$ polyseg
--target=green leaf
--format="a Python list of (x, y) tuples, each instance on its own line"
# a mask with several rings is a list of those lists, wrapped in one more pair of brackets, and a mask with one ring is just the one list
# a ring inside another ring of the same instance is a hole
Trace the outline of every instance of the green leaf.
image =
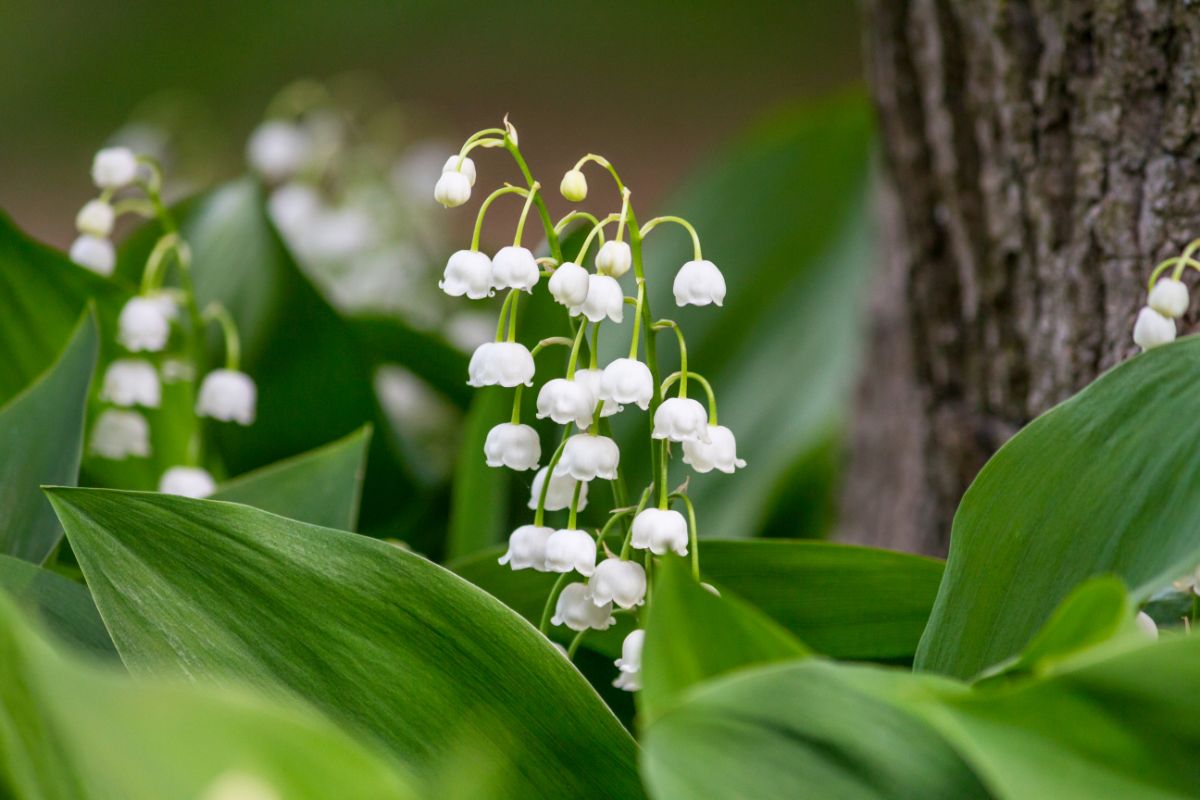
[(82, 663), (57, 652), (27, 629), (9, 603), (0, 597), (0, 663), (4, 663), (5, 679), (0, 684), (0, 792), (7, 796), (67, 799), (86, 797), (152, 800), (209, 797), (215, 786), (254, 780), (289, 798), (415, 798), (393, 764), (367, 750), (309, 710), (256, 698), (242, 691), (209, 689), (154, 681), (135, 682), (115, 672)]
[(643, 690), (639, 696), (643, 724), (654, 719), (675, 703), (679, 695), (694, 685), (721, 675), (758, 664), (795, 659), (809, 654), (806, 647), (762, 612), (730, 595), (718, 597), (692, 579), (682, 558), (666, 557), (656, 560), (655, 579), (647, 616), (642, 674)]
[(1137, 602), (1200, 564), (1200, 447), (1200, 419), (1192, 412), (1193, 399), (1200, 390), (1200, 339), (1191, 337), (1136, 357), (1115, 367), (1074, 397), (1041, 416), (1010, 440), (985, 466), (964, 497), (954, 521), (947, 571), (916, 659), (918, 668), (969, 678), (1019, 652), (1073, 588), (1094, 575), (1112, 573), (1125, 582)]
[(98, 656), (114, 659), (118, 656), (89, 591), (86, 587), (48, 570), (9, 556), (0, 555), (0, 588), (7, 592), (24, 612), (35, 617), (61, 640)]
[(355, 730), (377, 738), (406, 760), (429, 769), (464, 733), (485, 738), (484, 745), (508, 752), (520, 781), (506, 796), (636, 797), (642, 793), (634, 767), (635, 744), (581, 676), (535, 629), (492, 598), (425, 559), (379, 541), (296, 522), (243, 506), (157, 495), (81, 489), (53, 489), (49, 493), (123, 659), (137, 674), (178, 673), (240, 679), (261, 686), (283, 686)]
[(468, 356), (443, 340), (428, 333), (414, 329), (397, 317), (372, 315), (363, 315), (351, 318), (347, 321), (361, 345), (377, 362), (402, 364), (461, 408), (469, 406), (474, 392), (466, 383)]
[(56, 548), (63, 532), (39, 486), (45, 484), (75, 485), (81, 459), (86, 403), (98, 346), (98, 338), (94, 314), (88, 313), (83, 319), (78, 318), (69, 341), (53, 363), (21, 393), (13, 397), (0, 411), (0, 552), (36, 563), (43, 563)]
[(489, 467), (484, 458), (484, 443), (491, 428), (499, 423), (508, 421), (512, 405), (511, 392), (497, 387), (488, 387), (478, 392), (467, 416), (454, 474), (451, 510), (446, 546), (446, 559), (460, 558), (507, 540), (506, 520), (511, 476), (508, 470)]
[(346, 530), (354, 530), (357, 520), (362, 483), (366, 468), (367, 451), (371, 438), (371, 427), (367, 425), (350, 435), (315, 450), (254, 471), (222, 484), (212, 499), (240, 503), (311, 524)]

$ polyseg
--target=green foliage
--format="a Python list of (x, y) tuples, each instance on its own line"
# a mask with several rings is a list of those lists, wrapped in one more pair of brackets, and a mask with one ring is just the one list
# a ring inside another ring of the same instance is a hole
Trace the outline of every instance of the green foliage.
[(511, 475), (508, 470), (489, 467), (483, 458), (484, 444), (489, 430), (495, 425), (508, 420), (512, 405), (510, 393), (498, 387), (489, 387), (479, 391), (466, 418), (458, 458), (455, 465), (452, 500), (445, 552), (447, 560), (464, 557), (506, 540), (509, 532), (507, 528)]
[(21, 611), (33, 618), (63, 641), (93, 655), (115, 660), (117, 653), (86, 587), (39, 566), (8, 556), (0, 555), (0, 587), (17, 605)]

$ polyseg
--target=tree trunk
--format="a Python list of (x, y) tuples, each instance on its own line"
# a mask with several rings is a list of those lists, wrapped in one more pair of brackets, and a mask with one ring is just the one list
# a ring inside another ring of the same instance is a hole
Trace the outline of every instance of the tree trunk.
[(865, 48), (868, 76), (878, 116), (883, 175), (879, 196), (882, 275), (873, 305), (872, 334), (843, 501), (843, 537), (853, 541), (933, 553), (946, 551), (952, 514), (964, 490), (987, 458), (1022, 425), (1134, 352), (1131, 331), (1151, 267), (1200, 233), (1200, 6), (1189, 2), (1090, 0), (866, 0)]

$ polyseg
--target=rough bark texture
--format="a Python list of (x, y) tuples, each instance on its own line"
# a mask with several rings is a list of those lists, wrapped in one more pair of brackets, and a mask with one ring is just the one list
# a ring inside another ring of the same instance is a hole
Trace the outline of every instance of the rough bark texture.
[(935, 553), (945, 552), (953, 511), (967, 485), (993, 451), (1029, 419), (1062, 400), (1135, 350), (1129, 337), (1151, 267), (1200, 233), (1200, 3), (1102, 0), (867, 0), (865, 49), (869, 80), (878, 114), (885, 177), (879, 195), (884, 267), (874, 304), (872, 348), (863, 386), (844, 500), (843, 530), (849, 540)]

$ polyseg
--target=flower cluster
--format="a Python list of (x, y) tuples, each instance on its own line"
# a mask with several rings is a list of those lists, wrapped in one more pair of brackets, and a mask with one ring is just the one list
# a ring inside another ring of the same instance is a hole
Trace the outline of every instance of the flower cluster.
[[(693, 575), (699, 580), (699, 557), (695, 513), (685, 485), (671, 492), (666, 488), (672, 442), (681, 446), (683, 462), (697, 472), (732, 472), (746, 465), (737, 455), (734, 433), (719, 424), (711, 384), (688, 366), (685, 334), (674, 321), (652, 316), (642, 258), (643, 239), (664, 223), (678, 224), (690, 234), (695, 257), (681, 266), (674, 277), (673, 292), (678, 306), (722, 306), (727, 289), (721, 270), (702, 256), (698, 234), (686, 220), (668, 215), (638, 225), (626, 186), (608, 160), (589, 153), (564, 175), (559, 188), (566, 200), (579, 203), (589, 195), (583, 167), (594, 162), (612, 177), (621, 201), (621, 209), (602, 218), (578, 210), (554, 223), (520, 150), (516, 130), (506, 120), (504, 127), (481, 130), (445, 161), (433, 198), (448, 209), (469, 201), (479, 173), (469, 154), (477, 148), (504, 148), (516, 162), (526, 186), (505, 185), (488, 195), (479, 208), (471, 246), (450, 256), (440, 286), (450, 296), (481, 299), (505, 292), (495, 339), (476, 348), (469, 362), (469, 385), (514, 388), (512, 419), (492, 428), (483, 451), (488, 466), (535, 472), (529, 504), (535, 519), (513, 531), (501, 565), (561, 574), (547, 601), (541, 628), (559, 624), (577, 632), (567, 655), (572, 655), (586, 632), (612, 627), (616, 614), (637, 613), (651, 590), (655, 556), (691, 556)], [(651, 416), (650, 454), (654, 477), (635, 504), (629, 505), (620, 468), (621, 451), (610, 434), (608, 418), (635, 408)], [(538, 431), (521, 421), (523, 389), (534, 386), (538, 355), (557, 345), (568, 349), (564, 376), (543, 381), (536, 396), (536, 416), (565, 427), (560, 440), (544, 467)], [(531, 294), (544, 278), (551, 297), (565, 309), (564, 325), (570, 335), (543, 339), (531, 349), (518, 340), (518, 312), (523, 294)], [(512, 243), (490, 257), (478, 247), (484, 216), (495, 199), (511, 194), (525, 199)], [(611, 481), (616, 506), (599, 532), (580, 529), (577, 514), (587, 506), (590, 483), (597, 480)], [(633, 325), (628, 354), (599, 367), (597, 343), (602, 325), (622, 322), (628, 305), (633, 307)], [(625, 638), (614, 686), (631, 691), (639, 690), (643, 631), (639, 628)], [(658, 333), (672, 331), (679, 347), (680, 371), (662, 379), (656, 355)], [(530, 209), (536, 209), (546, 235), (549, 255), (539, 258), (521, 242)], [(559, 235), (576, 221), (588, 227), (578, 252), (566, 258)], [(546, 511), (567, 511), (565, 528), (546, 525)], [(707, 407), (687, 394), (695, 385), (704, 389)], [(634, 297), (628, 297), (620, 280), (631, 273)], [(587, 257), (594, 242), (597, 250), (589, 270)]]
[[(1192, 257), (1200, 246), (1200, 240), (1196, 240), (1186, 246), (1179, 256), (1167, 259), (1156, 266), (1151, 275), (1146, 306), (1141, 309), (1136, 319), (1133, 332), (1134, 342), (1144, 351), (1174, 341), (1176, 337), (1176, 327), (1175, 320), (1181, 318), (1187, 311), (1190, 305), (1190, 298), (1187, 286), (1181, 279), (1184, 271), (1189, 266), (1200, 271), (1200, 262)], [(1168, 268), (1171, 272), (1171, 277), (1163, 277)]]
[[(103, 375), (99, 398), (104, 407), (94, 421), (88, 447), (93, 456), (107, 460), (151, 457), (151, 425), (144, 412), (162, 406), (164, 383), (193, 384), (200, 368), (200, 336), (204, 322), (217, 321), (223, 330), (226, 349), (226, 368), (208, 371), (195, 394), (194, 411), (198, 416), (250, 426), (255, 419), (256, 387), (251, 377), (238, 370), (240, 351), (236, 327), (226, 310), (214, 302), (202, 314), (197, 308), (190, 275), (190, 252), (161, 196), (162, 175), (155, 161), (122, 147), (109, 147), (96, 153), (91, 173), (101, 195), (85, 204), (76, 218), (81, 235), (70, 249), (70, 257), (78, 264), (108, 277), (117, 264), (110, 237), (115, 221), (125, 213), (156, 220), (163, 232), (146, 260), (138, 294), (128, 300), (118, 314), (116, 340), (124, 355), (110, 362)], [(189, 463), (167, 468), (160, 478), (159, 491), (195, 497), (209, 496), (216, 489), (212, 476), (201, 467), (201, 443), (198, 436), (189, 446)], [(164, 283), (171, 263), (178, 265), (179, 287), (169, 289)]]

